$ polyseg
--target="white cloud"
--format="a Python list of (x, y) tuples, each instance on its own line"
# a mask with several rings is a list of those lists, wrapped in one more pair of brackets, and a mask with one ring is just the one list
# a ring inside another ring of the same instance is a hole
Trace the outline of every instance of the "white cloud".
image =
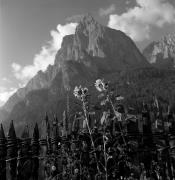
[(53, 30), (50, 32), (52, 37), (51, 45), (53, 49), (57, 51), (61, 46), (62, 41), (63, 37), (70, 34), (74, 34), (75, 32), (75, 28), (76, 30), (77, 23), (69, 23), (65, 25), (58, 24), (57, 26), (57, 30), (55, 30), (57, 31)]
[(11, 80), (6, 77), (4, 77), (1, 79), (3, 82), (10, 83), (11, 83)]
[(8, 88), (10, 89), (1, 86), (0, 89), (0, 106), (4, 105), (4, 103), (8, 100), (11, 95), (15, 93), (17, 89), (15, 88)]
[(12, 67), (15, 72), (20, 70), (21, 68), (21, 66), (20, 65), (16, 63), (12, 63)]
[(110, 14), (115, 12), (116, 8), (114, 4), (111, 5), (107, 8), (100, 8), (99, 13), (100, 16), (106, 16)]
[(150, 29), (153, 27), (157, 27), (162, 28), (164, 25), (169, 24), (175, 24), (175, 7), (171, 4), (165, 0), (136, 0), (136, 6), (127, 10), (128, 11), (121, 14), (122, 15), (114, 14), (110, 14), (109, 19), (108, 26), (112, 28), (120, 30), (124, 32), (132, 38), (133, 40), (138, 41), (142, 41), (150, 38)]
[(131, 2), (132, 1), (128, 0), (124, 3), (127, 5), (129, 5)]
[(62, 40), (65, 35), (73, 34), (77, 25), (77, 23), (69, 23), (64, 25), (58, 24), (57, 29), (50, 32), (52, 39), (46, 45), (42, 47), (40, 52), (34, 56), (33, 63), (30, 65), (24, 66), (23, 68), (20, 64), (14, 63), (12, 63), (11, 67), (12, 65), (13, 72), (16, 78), (22, 82), (23, 84), (28, 82), (28, 80), (32, 78), (39, 70), (45, 71), (49, 64), (51, 64), (51, 66), (54, 62), (55, 56), (58, 50), (61, 46)]

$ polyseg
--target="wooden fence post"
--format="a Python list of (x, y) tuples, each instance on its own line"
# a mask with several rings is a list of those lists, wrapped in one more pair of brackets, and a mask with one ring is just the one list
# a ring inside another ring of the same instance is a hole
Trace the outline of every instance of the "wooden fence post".
[(51, 138), (52, 150), (55, 155), (56, 155), (58, 151), (58, 138), (59, 134), (58, 129), (58, 121), (56, 117), (54, 117), (54, 119), (52, 123), (52, 140)]
[(52, 123), (52, 137), (51, 141), (52, 147), (52, 153), (54, 157), (54, 159), (52, 163), (51, 174), (51, 178), (54, 180), (58, 179), (57, 175), (58, 175), (59, 170), (58, 163), (58, 146), (59, 134), (58, 129), (59, 131), (58, 126), (58, 119), (55, 117), (57, 116), (55, 116)]
[[(170, 180), (171, 180), (175, 179), (173, 177), (171, 166), (171, 161), (170, 152), (170, 148), (167, 149), (167, 167), (168, 173)], [(165, 134), (165, 142), (167, 146), (168, 147), (169, 147), (169, 141), (168, 136), (169, 135)]]
[(171, 165), (172, 172), (173, 176), (174, 179), (175, 177), (175, 136), (174, 135), (170, 135), (169, 139), (170, 151)]
[(4, 180), (6, 180), (6, 158), (5, 160), (6, 154), (6, 140), (2, 124), (1, 123), (0, 130), (0, 177)]
[(20, 148), (18, 152), (18, 156), (17, 171), (17, 180), (20, 180), (24, 179), (28, 180), (30, 178), (31, 174), (31, 161), (29, 157), (30, 157), (30, 145), (29, 130), (27, 125), (24, 129), (24, 130), (21, 137), (22, 138), (20, 142)]
[(47, 150), (47, 140), (43, 138), (39, 140), (40, 148), (40, 155), (41, 157), (39, 163), (39, 177), (43, 179), (44, 180), (45, 178), (45, 166), (46, 162)]
[(39, 134), (38, 125), (36, 122), (34, 129), (32, 141), (31, 145), (32, 157), (32, 180), (38, 180), (38, 176), (39, 162), (39, 157), (38, 159), (39, 153)]
[(14, 180), (16, 179), (16, 175), (17, 159), (17, 150), (18, 152), (17, 145), (17, 140), (15, 131), (13, 123), (13, 121), (11, 121), (8, 135), (7, 140), (7, 158), (8, 170), (7, 177), (8, 175), (7, 179), (10, 180)]

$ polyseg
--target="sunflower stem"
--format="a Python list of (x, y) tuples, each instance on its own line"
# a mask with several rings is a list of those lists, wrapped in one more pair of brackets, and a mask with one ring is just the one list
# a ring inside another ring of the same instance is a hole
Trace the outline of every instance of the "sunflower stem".
[(83, 101), (83, 109), (85, 117), (86, 125), (87, 123), (88, 132), (89, 132), (92, 145), (92, 147), (94, 151), (95, 159), (96, 159), (98, 174), (100, 171), (97, 157), (95, 150), (95, 145), (92, 137), (92, 133), (90, 129), (88, 120), (87, 115), (87, 111), (84, 99), (83, 99), (82, 103)]

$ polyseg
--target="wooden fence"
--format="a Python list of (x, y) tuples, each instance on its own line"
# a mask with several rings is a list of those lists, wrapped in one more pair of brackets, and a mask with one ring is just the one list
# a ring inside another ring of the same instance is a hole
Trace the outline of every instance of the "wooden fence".
[[(16, 134), (13, 122), (12, 120), (11, 122), (7, 138), (5, 136), (2, 123), (0, 129), (0, 180), (39, 180), (37, 179), (53, 180), (62, 179), (58, 177), (63, 171), (63, 167), (59, 164), (63, 162), (63, 157), (60, 155), (58, 146), (60, 141), (64, 142), (64, 137), (58, 136), (58, 128), (56, 123), (57, 122), (53, 123), (52, 133), (47, 131), (48, 127), (46, 128), (46, 132), (45, 137), (39, 136), (39, 132), (37, 122), (34, 128), (32, 137), (29, 137), (29, 130), (27, 126), (25, 127), (20, 139), (16, 137)], [(143, 143), (148, 145), (152, 143), (150, 140), (154, 142), (161, 141), (161, 139), (164, 143), (164, 147), (156, 148), (156, 153), (160, 153), (166, 151), (166, 160), (167, 168), (169, 172), (170, 180), (173, 176), (174, 167), (171, 162), (175, 155), (175, 138), (174, 134), (162, 133), (153, 133), (144, 134), (139, 132), (135, 133), (133, 132), (125, 135), (127, 139), (132, 140), (136, 140)]]

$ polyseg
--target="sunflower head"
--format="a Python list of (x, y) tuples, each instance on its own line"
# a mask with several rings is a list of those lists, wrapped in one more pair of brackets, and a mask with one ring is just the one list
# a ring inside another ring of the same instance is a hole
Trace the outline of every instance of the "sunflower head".
[(80, 84), (79, 88), (77, 85), (75, 88), (73, 93), (75, 97), (81, 100), (83, 99), (83, 97), (87, 96), (88, 92), (88, 90), (85, 86), (84, 89)]
[(103, 79), (97, 79), (95, 83), (95, 85), (96, 89), (100, 92), (109, 90), (108, 89), (108, 83), (105, 83)]

